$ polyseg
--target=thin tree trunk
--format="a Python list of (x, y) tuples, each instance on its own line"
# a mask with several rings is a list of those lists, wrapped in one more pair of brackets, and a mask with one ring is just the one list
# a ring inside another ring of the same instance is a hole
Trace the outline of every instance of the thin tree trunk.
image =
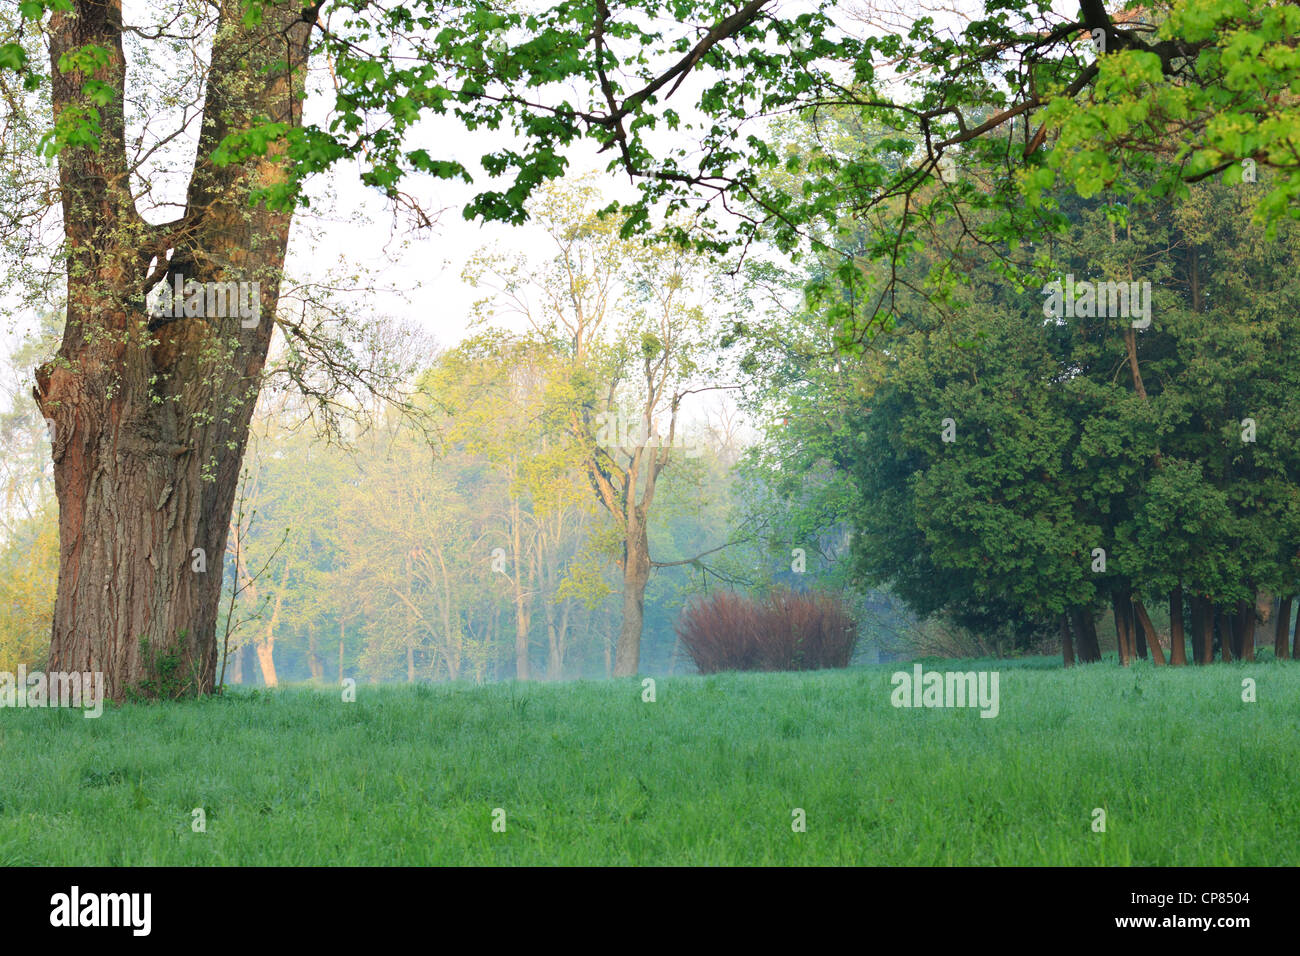
[(562, 680), (569, 658), (568, 652), (570, 641), (571, 618), (572, 602), (566, 598), (559, 616), (557, 630), (557, 637), (559, 676)]
[(650, 573), (650, 560), (647, 529), (639, 514), (629, 524), (624, 563), (623, 587), (623, 614), (615, 658), (614, 677), (635, 676), (639, 670), (639, 656), (644, 614), (644, 597)]
[(1300, 614), (1297, 613), (1293, 638), (1292, 655), (1292, 659), (1300, 660)]
[(1123, 595), (1117, 592), (1112, 597), (1112, 609), (1113, 621), (1116, 633), (1116, 645), (1120, 665), (1127, 667), (1131, 662), (1133, 656), (1132, 651), (1133, 646), (1130, 622), (1124, 606), (1126, 602)]
[(1075, 656), (1068, 614), (1063, 613), (1060, 617), (1060, 628), (1062, 645), (1063, 665), (1066, 669), (1075, 665)]
[(1223, 662), (1231, 662), (1236, 656), (1233, 649), (1233, 624), (1235, 616), (1220, 608), (1216, 608), (1214, 612), (1214, 618), (1216, 622), (1221, 655)]
[(547, 600), (543, 602), (547, 633), (547, 647), (548, 651), (547, 668), (547, 679), (552, 681), (561, 680), (561, 665), (559, 645), (559, 638), (556, 620), (555, 608), (551, 601)]
[[(453, 681), (459, 679), (463, 660), (464, 646), (464, 632), (458, 627), (453, 627), (453, 594), (443, 548), (437, 547), (436, 552), (442, 587), (441, 614), (449, 677)], [(456, 616), (459, 623), (459, 611)]]
[(529, 679), (529, 631), (530, 615), (523, 580), (524, 575), (521, 533), (521, 510), (518, 498), (511, 498), (511, 528), (514, 568), (513, 577), (516, 633), (515, 642), (516, 678), (521, 681)]
[(1274, 624), (1274, 652), (1277, 659), (1284, 660), (1289, 657), (1288, 635), (1293, 599), (1292, 597), (1283, 597), (1281, 601)]
[(1185, 666), (1187, 662), (1185, 648), (1183, 596), (1182, 587), (1178, 586), (1172, 590), (1169, 599), (1171, 648), (1170, 653), (1170, 665), (1175, 666)]
[(311, 630), (309, 634), (308, 663), (312, 680), (316, 682), (323, 681), (324, 668), (320, 658), (318, 644), (315, 631)]

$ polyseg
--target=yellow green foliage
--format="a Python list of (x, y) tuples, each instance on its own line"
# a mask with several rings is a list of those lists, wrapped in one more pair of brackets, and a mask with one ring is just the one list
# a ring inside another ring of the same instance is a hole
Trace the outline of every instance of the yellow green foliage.
[(58, 566), (58, 532), (56, 512), (52, 504), (26, 529), (29, 533), (18, 536), (0, 551), (0, 671), (15, 671), (20, 664), (29, 667), (43, 666), (49, 643), (55, 598)]

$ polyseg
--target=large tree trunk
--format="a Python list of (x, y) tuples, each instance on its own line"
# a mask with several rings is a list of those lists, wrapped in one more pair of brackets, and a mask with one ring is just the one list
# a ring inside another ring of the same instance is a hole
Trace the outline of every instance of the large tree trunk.
[(643, 515), (637, 513), (640, 509), (630, 509), (633, 513), (629, 522), (623, 572), (623, 616), (615, 656), (614, 677), (635, 676), (639, 670), (639, 654), (644, 614), (644, 597), (651, 569), (647, 530)]
[(1070, 614), (1074, 633), (1077, 638), (1077, 650), (1079, 661), (1083, 663), (1093, 663), (1101, 660), (1101, 653), (1094, 618), (1090, 608), (1072, 608)]
[(1233, 622), (1233, 638), (1234, 652), (1238, 658), (1248, 662), (1253, 662), (1255, 658), (1254, 650), (1256, 621), (1255, 608), (1251, 601), (1243, 599), (1239, 602), (1236, 615)]
[(1293, 599), (1292, 597), (1285, 597), (1281, 599), (1274, 625), (1274, 652), (1277, 659), (1286, 660), (1289, 656), (1288, 635)]
[[(264, 159), (216, 168), (208, 158), (224, 136), (261, 118), (299, 123), (301, 79), (269, 65), (291, 58), (295, 68), (304, 65), (309, 27), (292, 8), (268, 6), (262, 26), (244, 28), (238, 0), (225, 0), (213, 48), (197, 156), (182, 220), (153, 226), (138, 217), (130, 191), (121, 107), (125, 76), (119, 3), (79, 0), (70, 12), (53, 14), (49, 26), (52, 61), (87, 43), (109, 50), (110, 64), (94, 76), (115, 91), (114, 100), (101, 108), (100, 148), (65, 149), (58, 158), (67, 248), (67, 318), (57, 358), (38, 369), (34, 394), (43, 415), (54, 423), (53, 457), (60, 529), (60, 568), (48, 666), (52, 670), (103, 672), (106, 696), (117, 701), (133, 691), (149, 696), (172, 697), (212, 691), (218, 652), (215, 629), (229, 519), (270, 335), (291, 216), (250, 206), (250, 191), (284, 174), (276, 162)], [(150, 321), (144, 305), (148, 277), (258, 283), (260, 319), (248, 328), (239, 314)], [(83, 105), (83, 74), (53, 72), (54, 112)], [(162, 268), (148, 273), (155, 256)]]
[(1196, 663), (1204, 665), (1213, 662), (1214, 609), (1208, 598), (1202, 595), (1194, 595), (1191, 602), (1192, 622), (1194, 635)]
[(1171, 647), (1170, 652), (1170, 665), (1175, 666), (1185, 666), (1187, 662), (1186, 658), (1183, 607), (1183, 594), (1182, 587), (1178, 586), (1172, 590), (1169, 599)]

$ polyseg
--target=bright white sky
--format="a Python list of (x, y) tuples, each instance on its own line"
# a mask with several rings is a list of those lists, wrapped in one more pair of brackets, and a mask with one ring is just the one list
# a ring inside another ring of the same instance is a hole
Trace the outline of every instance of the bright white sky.
[[(381, 293), (368, 295), (357, 307), (421, 324), (444, 346), (453, 345), (466, 335), (472, 301), (481, 296), (460, 279), (467, 258), (484, 246), (523, 251), (531, 257), (550, 256), (549, 240), (534, 227), (465, 222), (460, 211), (473, 193), (489, 182), (478, 174), (474, 186), (426, 179), (403, 184), (430, 209), (443, 209), (433, 229), (414, 233), (395, 220), (383, 196), (359, 184), (355, 166), (343, 163), (310, 186), (324, 220), (316, 245), (310, 241), (312, 216), (300, 215), (291, 242), (287, 270), (299, 279), (323, 279), (342, 262), (373, 271), (372, 280), (381, 285), (407, 290), (408, 297)], [(467, 132), (453, 119), (435, 118), (421, 125), (407, 145), (424, 147), (437, 157), (457, 159), (477, 174), (479, 155), (511, 141), (508, 133)], [(593, 146), (584, 144), (570, 154), (571, 173), (605, 168), (608, 156), (598, 156)], [(149, 0), (124, 0), (124, 19), (128, 24), (151, 20)], [(149, 133), (162, 136), (177, 125), (167, 113), (153, 114), (148, 118)], [(628, 182), (610, 176), (605, 181), (609, 199), (631, 194)], [(328, 97), (315, 96), (308, 100), (308, 119), (318, 120), (328, 105)], [(688, 81), (674, 98), (674, 107), (685, 113), (694, 93)], [(157, 192), (183, 196), (184, 176), (173, 176), (170, 186), (157, 186)], [(776, 9), (789, 15), (809, 6), (808, 0), (787, 0)], [(903, 11), (902, 20), (918, 5), (912, 0), (886, 0), (887, 5)], [(0, 345), (7, 354), (15, 339), (12, 329), (2, 329)], [(980, 0), (956, 0), (956, 8), (979, 10)], [(136, 71), (135, 82), (150, 82), (148, 67)], [(1057, 9), (1074, 9), (1075, 3), (1055, 0)], [(176, 215), (175, 209), (148, 217), (157, 220)], [(193, 156), (192, 140), (178, 148)], [(846, 0), (848, 10), (857, 0)]]

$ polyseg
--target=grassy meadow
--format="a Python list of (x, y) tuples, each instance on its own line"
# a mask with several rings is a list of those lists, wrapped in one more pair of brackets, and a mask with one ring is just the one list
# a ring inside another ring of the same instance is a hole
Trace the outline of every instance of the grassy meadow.
[[(1000, 671), (1000, 714), (987, 720), (975, 709), (893, 708), (889, 675), (911, 664), (883, 665), (836, 671), (658, 678), (655, 703), (644, 702), (641, 681), (429, 686), (358, 686), (356, 702), (344, 703), (338, 690), (300, 687), (175, 704), (110, 706), (97, 721), (61, 710), (0, 710), (0, 863), (11, 865), (649, 864), (1300, 865), (1300, 665), (1272, 662), (1155, 669), (1144, 661), (1125, 671), (1112, 662), (1065, 671), (1053, 659), (925, 663), (926, 669)], [(1257, 681), (1257, 703), (1241, 701), (1245, 677)], [(1093, 832), (1093, 808), (1106, 810), (1106, 832)], [(202, 807), (207, 832), (194, 832), (192, 810)], [(796, 807), (806, 813), (806, 833), (792, 830)], [(505, 833), (492, 829), (495, 808), (505, 810)]]

